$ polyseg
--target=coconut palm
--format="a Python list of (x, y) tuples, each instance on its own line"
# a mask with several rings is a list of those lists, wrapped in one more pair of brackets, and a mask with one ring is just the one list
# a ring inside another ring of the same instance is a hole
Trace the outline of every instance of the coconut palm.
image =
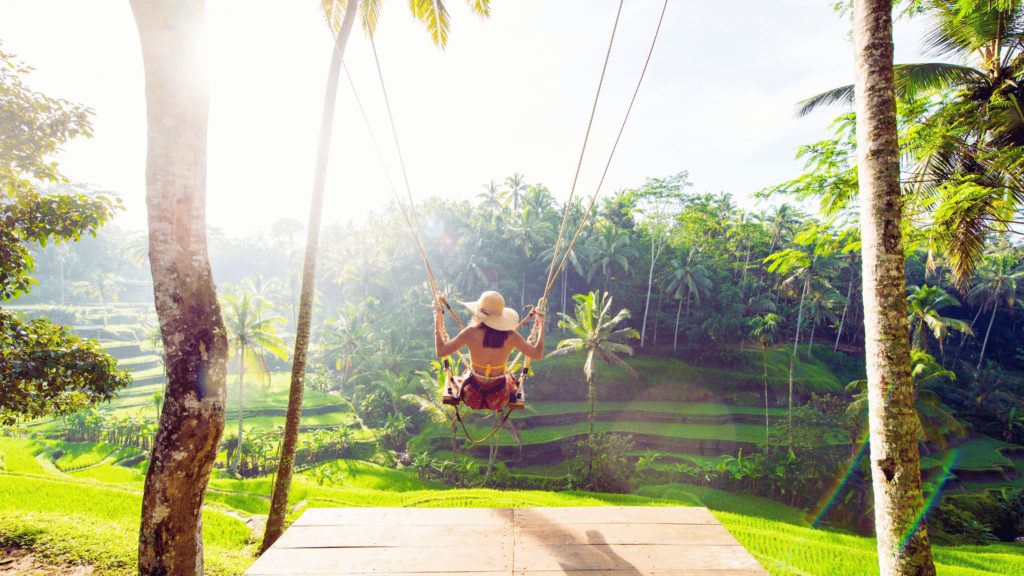
[(575, 316), (570, 316), (564, 313), (560, 313), (559, 327), (570, 331), (574, 337), (562, 340), (555, 351), (548, 355), (553, 356), (584, 352), (587, 356), (583, 369), (588, 387), (588, 397), (590, 409), (588, 435), (593, 435), (596, 393), (594, 382), (596, 364), (595, 359), (603, 360), (608, 366), (614, 363), (625, 368), (637, 380), (638, 373), (617, 355), (622, 354), (633, 355), (633, 349), (629, 346), (616, 341), (620, 339), (637, 338), (639, 333), (633, 328), (617, 329), (618, 325), (630, 317), (630, 310), (622, 309), (613, 318), (610, 313), (613, 299), (607, 292), (597, 294), (591, 292), (586, 295), (577, 295), (572, 298), (576, 301)]
[(447, 375), (439, 362), (432, 362), (433, 372), (417, 372), (422, 390), (421, 394), (410, 393), (403, 396), (402, 399), (417, 407), (435, 424), (447, 426), (452, 432), (452, 463), (456, 458), (456, 415), (454, 407), (443, 404), (443, 393)]
[(88, 280), (74, 283), (77, 290), (91, 299), (100, 299), (102, 303), (104, 312), (103, 319), (104, 328), (107, 326), (107, 314), (109, 310), (108, 300), (112, 300), (117, 302), (119, 299), (118, 295), (126, 289), (123, 284), (124, 280), (121, 277), (113, 273), (106, 273), (101, 271), (97, 271), (88, 278)]
[(764, 384), (766, 435), (766, 443), (769, 436), (769, 425), (768, 400), (769, 396), (768, 387), (767, 356), (767, 352), (776, 341), (779, 335), (781, 319), (778, 315), (771, 313), (762, 316), (757, 316), (751, 319), (749, 323), (751, 330), (749, 335), (752, 340), (757, 341), (761, 344), (763, 352)]
[(492, 179), (488, 184), (483, 185), (485, 192), (477, 195), (478, 198), (481, 198), (481, 202), (478, 208), (483, 211), (491, 213), (492, 217), (500, 213), (504, 206), (502, 199), (502, 193), (498, 190), (497, 186)]
[[(916, 418), (918, 440), (923, 441), (931, 441), (944, 450), (946, 446), (946, 439), (949, 434), (955, 434), (960, 437), (966, 437), (966, 432), (962, 425), (950, 412), (935, 393), (924, 387), (955, 380), (955, 375), (951, 372), (943, 369), (932, 357), (922, 350), (915, 349), (911, 352), (913, 391), (914, 389), (914, 411)], [(847, 384), (847, 391), (856, 393), (853, 401), (846, 411), (855, 414), (866, 420), (868, 408), (867, 380), (858, 380)]]
[(490, 265), (489, 258), (492, 251), (488, 248), (480, 248), (480, 243), (478, 242), (463, 248), (446, 261), (447, 268), (454, 276), (453, 282), (456, 287), (462, 289), (467, 293), (474, 293), (476, 286), (487, 287), (490, 282), (483, 268)]
[(687, 317), (690, 317), (690, 308), (691, 302), (695, 302), (699, 307), (701, 297), (708, 295), (712, 284), (709, 273), (705, 266), (705, 262), (696, 248), (691, 248), (686, 253), (685, 257), (674, 259), (670, 262), (671, 271), (668, 282), (667, 290), (679, 303), (675, 325), (675, 334), (673, 344), (673, 350), (677, 350), (679, 321), (683, 303), (683, 296), (686, 295), (686, 305)]
[(1024, 400), (1019, 392), (1021, 386), (1024, 382), (1021, 378), (1003, 371), (995, 362), (990, 361), (982, 368), (978, 368), (961, 361), (962, 377), (960, 387), (948, 389), (973, 410), (978, 417), (983, 418), (987, 414), (998, 414), (1002, 407), (1024, 405)]
[(812, 350), (815, 331), (817, 325), (824, 322), (834, 322), (839, 319), (833, 311), (835, 307), (845, 303), (846, 299), (830, 286), (821, 285), (812, 291), (807, 300), (807, 318), (812, 327), (808, 345), (808, 359), (810, 359)]
[(908, 303), (908, 321), (910, 325), (914, 350), (927, 351), (927, 337), (930, 332), (937, 340), (940, 347), (940, 351), (944, 354), (943, 344), (951, 329), (970, 335), (974, 334), (967, 323), (957, 319), (943, 317), (938, 314), (941, 309), (950, 306), (960, 306), (958, 301), (938, 287), (929, 287), (926, 283), (923, 287), (908, 286), (908, 291), (914, 291), (907, 299)]
[(605, 222), (597, 227), (596, 233), (589, 237), (586, 247), (590, 257), (590, 264), (586, 282), (591, 282), (592, 278), (599, 273), (603, 276), (603, 290), (608, 291), (611, 273), (616, 266), (626, 272), (630, 271), (630, 261), (636, 259), (638, 255), (637, 251), (632, 247), (628, 231), (617, 227), (612, 222)]
[(520, 203), (524, 201), (525, 197), (525, 192), (529, 186), (525, 184), (523, 175), (517, 172), (505, 179), (505, 183), (508, 189), (502, 192), (501, 196), (504, 200), (503, 207), (508, 208), (511, 203), (513, 212), (518, 212), (520, 207)]
[(782, 204), (778, 206), (771, 206), (766, 213), (760, 214), (758, 218), (770, 238), (769, 254), (773, 251), (775, 247), (783, 245), (795, 232), (800, 225), (800, 215), (798, 211), (788, 204)]
[[(296, 332), (289, 400), (280, 462), (261, 551), (267, 550), (283, 533), (295, 452), (298, 440), (306, 359), (312, 316), (321, 219), (337, 93), (343, 56), (358, 10), (363, 31), (372, 38), (381, 14), (382, 0), (370, 0), (358, 2), (343, 2), (339, 0), (318, 0), (319, 6), (335, 38), (329, 70), (320, 131), (304, 260), (298, 319), (296, 323)], [(442, 0), (411, 0), (408, 5), (412, 14), (424, 24), (435, 45), (442, 49), (447, 45), (451, 19)], [(469, 4), (470, 10), (482, 18), (489, 17), (489, 0), (472, 0)]]
[[(946, 193), (943, 203), (931, 202), (939, 216), (936, 227), (945, 246), (958, 286), (965, 289), (982, 255), (984, 237), (991, 229), (1004, 230), (1024, 198), (1024, 191), (1015, 172), (1019, 164), (1003, 154), (1016, 157), (1024, 140), (1024, 92), (1019, 88), (1024, 80), (1024, 46), (1020, 42), (1024, 21), (1024, 3), (1013, 1), (964, 3), (953, 0), (931, 0), (920, 4), (926, 13), (923, 51), (948, 61), (894, 65), (895, 94), (905, 102), (924, 101), (937, 94), (949, 96), (914, 123), (917, 134), (907, 140), (920, 140), (920, 144), (901, 142), (901, 152), (910, 175), (908, 184), (924, 198)], [(846, 85), (802, 101), (798, 117), (824, 105), (854, 103), (854, 85)]]
[(978, 269), (974, 282), (974, 286), (967, 295), (968, 302), (974, 305), (978, 305), (985, 310), (991, 308), (992, 312), (976, 368), (980, 370), (984, 360), (985, 351), (994, 320), (1001, 304), (1004, 305), (1009, 315), (1013, 315), (1018, 287), (1018, 282), (1024, 280), (1024, 269), (1016, 268), (1017, 262), (1011, 255), (1005, 253), (987, 257), (984, 264)]
[(528, 206), (521, 212), (514, 213), (509, 222), (505, 235), (516, 247), (521, 249), (524, 256), (523, 267), (521, 299), (522, 305), (526, 306), (525, 291), (526, 274), (529, 262), (532, 258), (531, 250), (547, 241), (547, 234), (552, 228), (551, 222), (542, 221), (542, 214)]
[[(277, 316), (267, 316), (272, 306), (267, 302), (245, 291), (223, 297), (222, 302), (231, 351), (235, 354), (239, 372), (238, 385), (238, 436), (240, 444), (244, 442), (243, 429), (244, 407), (243, 403), (244, 379), (247, 368), (255, 372), (258, 379), (264, 382), (269, 382), (270, 372), (265, 356), (269, 353), (287, 361), (286, 343), (277, 336), (277, 327), (284, 324), (284, 319)], [(232, 472), (237, 472), (240, 462), (240, 453), (232, 468)]]

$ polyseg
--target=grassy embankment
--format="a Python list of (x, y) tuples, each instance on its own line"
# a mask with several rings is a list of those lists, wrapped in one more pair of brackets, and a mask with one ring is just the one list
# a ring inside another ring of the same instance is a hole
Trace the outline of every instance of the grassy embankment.
[[(477, 507), (605, 506), (612, 505), (707, 506), (751, 553), (774, 575), (868, 575), (877, 573), (874, 539), (808, 527), (801, 512), (774, 502), (680, 484), (641, 488), (636, 495), (611, 495), (571, 492), (537, 492), (447, 489), (420, 482), (402, 473), (359, 462), (340, 461), (334, 465), (345, 477), (338, 486), (319, 486), (307, 476), (297, 477), (291, 503), (312, 507), (360, 506)], [(18, 544), (32, 548), (43, 559), (54, 563), (94, 565), (99, 574), (134, 574), (141, 484), (135, 472), (109, 463), (92, 469), (101, 481), (48, 472), (35, 455), (45, 458), (46, 446), (38, 441), (0, 438), (0, 447), (7, 470), (0, 475), (0, 544)], [(204, 519), (207, 569), (211, 574), (238, 575), (252, 563), (254, 546), (260, 535), (251, 533), (241, 519), (266, 512), (271, 483), (266, 478), (249, 480), (212, 480)], [(1024, 573), (1024, 547), (1010, 543), (980, 547), (934, 547), (941, 576), (977, 576)]]

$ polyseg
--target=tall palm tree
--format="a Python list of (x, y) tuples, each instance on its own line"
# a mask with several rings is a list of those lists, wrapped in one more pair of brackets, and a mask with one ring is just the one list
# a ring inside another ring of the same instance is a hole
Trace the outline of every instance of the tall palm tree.
[(853, 42), (856, 84), (856, 128), (861, 234), (864, 265), (864, 309), (872, 472), (879, 576), (903, 576), (936, 574), (926, 524), (923, 520), (924, 505), (921, 492), (920, 455), (917, 448), (913, 388), (910, 370), (909, 325), (906, 318), (902, 191), (900, 185), (900, 150), (898, 144), (892, 34), (893, 0), (855, 0), (853, 12)]
[(776, 341), (779, 335), (781, 319), (778, 315), (771, 313), (762, 316), (757, 316), (751, 319), (749, 323), (751, 330), (749, 334), (751, 339), (760, 342), (763, 352), (765, 413), (766, 431), (766, 443), (768, 442), (769, 434), (769, 411), (768, 400), (769, 396), (768, 387), (767, 356), (767, 352)]
[[(943, 192), (951, 192), (943, 202), (928, 202), (940, 217), (935, 227), (948, 255), (958, 286), (965, 289), (982, 255), (985, 235), (991, 230), (1003, 230), (1024, 201), (1024, 188), (1016, 173), (1018, 162), (1002, 162), (1002, 151), (1015, 155), (1024, 141), (1024, 92), (1019, 88), (1024, 81), (1024, 47), (1020, 42), (1024, 19), (1024, 3), (1013, 1), (967, 3), (955, 0), (931, 0), (920, 4), (927, 17), (922, 49), (927, 54), (949, 60), (945, 62), (908, 63), (894, 66), (894, 90), (898, 98), (908, 102), (940, 94), (952, 96), (914, 124), (916, 132), (929, 135), (918, 144), (900, 142), (909, 177), (907, 184), (924, 198), (933, 198)], [(855, 88), (849, 84), (802, 101), (798, 116), (802, 116), (822, 106), (854, 103)], [(965, 175), (971, 193), (969, 201), (959, 194)]]
[(638, 255), (636, 250), (631, 245), (629, 233), (610, 222), (606, 222), (598, 226), (595, 234), (590, 237), (587, 244), (587, 249), (590, 255), (590, 268), (587, 275), (587, 283), (599, 272), (603, 275), (603, 290), (608, 292), (611, 272), (617, 266), (627, 273), (630, 269), (630, 261), (635, 259)]
[(995, 362), (990, 361), (982, 368), (972, 367), (966, 362), (961, 362), (963, 379), (960, 386), (948, 389), (966, 403), (980, 417), (984, 418), (986, 413), (997, 414), (1000, 408), (1006, 406), (1019, 406), (1024, 405), (1024, 400), (1018, 392), (1020, 385), (1024, 382), (1021, 378), (1003, 371)]
[(502, 193), (498, 190), (497, 186), (492, 179), (488, 184), (483, 185), (485, 192), (477, 195), (481, 200), (479, 207), (480, 210), (491, 213), (491, 219), (501, 211), (504, 206), (502, 202)]
[[(946, 437), (951, 433), (963, 438), (968, 435), (961, 423), (952, 415), (933, 391), (923, 388), (928, 385), (954, 380), (955, 376), (952, 372), (944, 370), (932, 357), (922, 350), (913, 350), (911, 354), (914, 395), (914, 412), (916, 419), (918, 439), (922, 442), (931, 441), (944, 450), (946, 446)], [(858, 380), (848, 384), (845, 390), (856, 393), (854, 400), (847, 409), (847, 413), (856, 414), (866, 418), (868, 410), (867, 380)]]
[(812, 290), (807, 302), (807, 316), (808, 320), (812, 326), (808, 344), (808, 359), (810, 359), (812, 350), (815, 330), (817, 325), (824, 322), (835, 322), (838, 318), (832, 309), (845, 302), (845, 298), (839, 294), (836, 290), (828, 286), (820, 286)]
[(977, 305), (984, 310), (991, 308), (992, 312), (977, 365), (977, 369), (981, 369), (984, 359), (985, 351), (994, 320), (1001, 304), (1005, 305), (1009, 315), (1013, 315), (1018, 287), (1018, 282), (1024, 280), (1024, 269), (1016, 268), (1017, 262), (1011, 255), (1005, 253), (987, 257), (984, 264), (978, 269), (974, 282), (974, 286), (967, 295), (968, 301), (973, 305)]
[[(265, 354), (272, 354), (287, 361), (286, 345), (276, 333), (278, 325), (284, 325), (284, 318), (267, 316), (272, 306), (264, 300), (243, 290), (238, 294), (230, 294), (224, 297), (223, 306), (225, 313), (225, 321), (229, 337), (229, 345), (236, 356), (239, 371), (238, 384), (238, 446), (243, 446), (243, 431), (244, 407), (243, 403), (244, 379), (246, 368), (252, 369), (260, 380), (269, 381), (270, 372), (265, 359)], [(241, 449), (231, 470), (237, 473), (241, 458)]]
[(177, 0), (129, 0), (138, 30), (145, 73), (147, 133), (146, 194), (150, 257), (156, 309), (166, 351), (167, 386), (166, 395), (146, 477), (140, 516), (138, 570), (141, 575), (201, 573), (203, 567), (202, 548), (202, 504), (223, 431), (228, 346), (207, 249), (205, 215), (209, 94), (198, 49), (204, 22), (205, 2)]
[(473, 293), (476, 286), (487, 287), (489, 280), (483, 268), (490, 265), (488, 256), (492, 253), (489, 248), (481, 248), (477, 246), (467, 246), (448, 259), (446, 263), (449, 271), (455, 276), (453, 282), (456, 287), (464, 289), (466, 293)]
[(813, 281), (831, 289), (825, 276), (841, 266), (838, 261), (815, 245), (802, 245), (797, 248), (785, 250), (768, 256), (765, 262), (772, 262), (767, 270), (789, 275), (782, 283), (787, 286), (793, 291), (794, 287), (800, 286), (800, 300), (789, 373), (789, 419), (790, 441), (792, 443), (792, 403), (795, 363), (803, 321), (804, 303)]
[(792, 236), (800, 225), (800, 216), (798, 211), (788, 204), (783, 204), (770, 207), (768, 211), (759, 217), (770, 239), (769, 254), (773, 251), (775, 247), (784, 245)]
[(596, 393), (594, 382), (596, 359), (602, 360), (608, 365), (614, 363), (625, 368), (637, 380), (638, 373), (617, 355), (622, 354), (633, 355), (633, 349), (629, 346), (615, 341), (621, 339), (638, 338), (637, 330), (629, 328), (617, 329), (618, 325), (631, 316), (629, 310), (623, 308), (614, 317), (610, 314), (613, 298), (606, 292), (598, 294), (591, 292), (586, 295), (579, 294), (574, 296), (576, 304), (574, 317), (560, 312), (559, 327), (568, 330), (575, 337), (562, 340), (555, 351), (551, 352), (549, 356), (586, 352), (587, 358), (583, 368), (588, 387), (588, 399), (590, 408), (588, 434), (593, 435)]
[(522, 305), (526, 306), (525, 291), (526, 274), (529, 263), (532, 259), (531, 251), (537, 246), (546, 242), (548, 233), (552, 227), (551, 223), (543, 220), (541, 213), (527, 206), (523, 211), (514, 213), (508, 224), (505, 236), (517, 247), (521, 249), (524, 256), (523, 267), (521, 301)]
[(699, 307), (701, 297), (709, 294), (712, 283), (704, 262), (696, 248), (692, 248), (687, 251), (685, 258), (673, 259), (670, 263), (671, 271), (668, 283), (667, 290), (679, 303), (675, 325), (675, 334), (673, 344), (673, 350), (677, 350), (679, 321), (683, 303), (683, 297), (685, 293), (687, 317), (690, 317), (690, 305), (694, 300)]
[(103, 323), (105, 328), (107, 325), (107, 315), (109, 312), (109, 307), (108, 300), (119, 301), (118, 294), (126, 289), (123, 284), (124, 280), (121, 277), (113, 273), (105, 273), (101, 271), (97, 271), (88, 278), (88, 280), (75, 283), (75, 287), (89, 298), (96, 298), (100, 299), (103, 306)]
[(501, 193), (504, 199), (503, 207), (507, 208), (511, 203), (513, 212), (519, 212), (520, 204), (524, 200), (526, 191), (528, 187), (525, 183), (523, 175), (517, 172), (505, 179), (505, 184), (509, 188)]
[[(363, 31), (372, 38), (380, 15), (382, 0), (369, 0), (358, 2), (342, 2), (338, 0), (319, 0), (318, 4), (336, 39), (333, 46), (321, 123), (303, 267), (302, 284), (293, 358), (288, 409), (280, 461), (261, 551), (267, 550), (283, 533), (295, 453), (297, 447), (306, 364), (306, 356), (309, 345), (321, 218), (337, 91), (345, 48), (358, 10)], [(425, 25), (435, 45), (443, 49), (448, 41), (450, 21), (445, 4), (440, 0), (410, 0), (409, 8), (413, 15)], [(472, 0), (469, 4), (470, 10), (482, 18), (489, 17), (489, 0)]]
[(929, 332), (938, 340), (940, 351), (944, 354), (943, 344), (951, 329), (970, 335), (974, 334), (967, 323), (957, 319), (943, 317), (938, 314), (940, 310), (949, 306), (960, 306), (958, 301), (938, 287), (929, 287), (926, 283), (923, 287), (911, 286), (907, 287), (914, 292), (907, 297), (908, 307), (908, 316), (914, 349), (927, 352), (927, 337)]

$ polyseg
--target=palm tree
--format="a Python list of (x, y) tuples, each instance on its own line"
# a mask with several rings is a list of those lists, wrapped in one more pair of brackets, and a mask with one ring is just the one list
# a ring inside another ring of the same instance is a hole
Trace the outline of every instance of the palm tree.
[(789, 374), (789, 418), (790, 442), (792, 442), (792, 404), (794, 372), (800, 334), (803, 323), (804, 303), (813, 281), (831, 289), (826, 279), (826, 274), (839, 267), (839, 263), (829, 255), (820, 252), (818, 246), (810, 245), (803, 245), (795, 249), (789, 249), (769, 255), (764, 261), (772, 262), (768, 269), (771, 272), (778, 271), (784, 275), (788, 273), (789, 277), (783, 281), (783, 285), (788, 287), (801, 286), (798, 314)]
[(974, 335), (969, 325), (961, 320), (939, 316), (939, 310), (948, 306), (960, 306), (958, 301), (938, 287), (929, 287), (926, 283), (923, 287), (909, 286), (907, 290), (913, 290), (912, 294), (907, 297), (908, 307), (908, 319), (912, 335), (913, 349), (927, 352), (927, 336), (929, 332), (938, 340), (940, 351), (944, 354), (944, 341), (951, 329), (970, 335)]
[(617, 227), (612, 222), (605, 222), (598, 227), (595, 234), (589, 238), (587, 249), (590, 255), (590, 268), (587, 275), (588, 284), (599, 271), (604, 276), (603, 287), (604, 291), (608, 291), (611, 272), (617, 266), (627, 273), (630, 268), (630, 261), (638, 256), (637, 252), (630, 244), (630, 237), (628, 231)]
[(900, 576), (935, 574), (921, 491), (920, 456), (917, 450), (913, 388), (910, 370), (909, 326), (906, 317), (902, 198), (893, 65), (893, 0), (856, 0), (853, 11), (853, 41), (857, 100), (856, 128), (862, 255), (864, 262), (864, 311), (871, 447), (871, 464), (875, 503), (875, 520), (880, 576)]
[[(488, 257), (492, 251), (487, 248), (480, 249), (478, 242), (476, 246), (468, 246), (457, 252), (446, 262), (449, 271), (455, 276), (453, 282), (456, 287), (463, 288), (466, 293), (473, 293), (476, 286), (486, 287), (490, 283), (483, 268), (490, 265)], [(480, 250), (474, 253), (473, 249)]]
[(502, 193), (498, 190), (497, 186), (492, 179), (488, 184), (483, 185), (486, 191), (477, 195), (477, 197), (482, 199), (478, 209), (491, 213), (492, 218), (500, 212), (504, 206), (502, 202)]
[(447, 375), (439, 362), (432, 362), (433, 373), (425, 372), (418, 372), (420, 385), (423, 389), (423, 394), (405, 394), (402, 399), (417, 407), (435, 424), (447, 426), (452, 432), (451, 444), (452, 448), (452, 463), (456, 460), (457, 444), (456, 415), (454, 407), (443, 404), (443, 393)]
[(704, 265), (704, 261), (700, 256), (696, 248), (691, 248), (684, 259), (673, 259), (670, 263), (672, 271), (670, 275), (667, 292), (672, 294), (675, 299), (679, 300), (675, 325), (675, 333), (673, 345), (673, 350), (677, 350), (679, 321), (683, 303), (683, 295), (686, 294), (686, 305), (687, 317), (690, 317), (690, 307), (691, 301), (695, 301), (699, 307), (701, 295), (708, 296), (712, 283), (707, 270)]
[[(951, 433), (963, 438), (967, 434), (961, 423), (952, 415), (933, 391), (923, 388), (928, 385), (954, 380), (955, 376), (952, 372), (944, 370), (932, 357), (922, 350), (913, 350), (911, 354), (914, 397), (914, 413), (916, 417), (918, 439), (923, 442), (930, 441), (936, 444), (944, 451), (946, 444), (946, 436)], [(858, 380), (848, 384), (845, 390), (856, 393), (854, 400), (846, 411), (866, 418), (868, 410), (867, 380)]]
[(974, 282), (974, 286), (967, 295), (968, 302), (974, 305), (980, 305), (983, 310), (992, 309), (992, 315), (990, 319), (977, 365), (978, 370), (983, 364), (985, 351), (993, 323), (1000, 304), (1005, 304), (1009, 314), (1013, 314), (1018, 287), (1017, 283), (1024, 279), (1024, 269), (1015, 268), (1017, 261), (1010, 255), (1005, 253), (985, 258), (985, 263), (978, 270)]
[(526, 275), (528, 264), (532, 258), (531, 251), (535, 246), (546, 242), (546, 234), (552, 227), (551, 223), (542, 220), (542, 215), (527, 206), (522, 212), (515, 213), (509, 223), (505, 235), (514, 245), (522, 250), (524, 256), (523, 267), (521, 301), (522, 305), (526, 306), (525, 291)]
[[(272, 307), (268, 302), (242, 290), (239, 294), (230, 294), (224, 297), (225, 321), (229, 336), (229, 345), (236, 356), (239, 371), (238, 386), (238, 440), (241, 447), (243, 440), (243, 397), (245, 372), (247, 367), (255, 371), (259, 379), (269, 382), (270, 372), (265, 360), (265, 355), (269, 353), (287, 361), (287, 353), (284, 342), (276, 335), (277, 325), (284, 325), (284, 319), (276, 316), (268, 318), (267, 314)], [(241, 458), (241, 451), (231, 471), (237, 473)]]
[[(372, 38), (381, 12), (382, 0), (369, 0), (355, 3), (336, 0), (319, 0), (320, 7), (332, 31), (336, 35), (329, 71), (321, 124), (304, 260), (298, 319), (296, 329), (288, 410), (280, 460), (266, 529), (260, 551), (266, 551), (283, 533), (300, 420), (307, 350), (309, 342), (321, 218), (338, 83), (345, 49), (358, 10), (364, 32)], [(424, 24), (435, 45), (443, 49), (448, 40), (450, 21), (446, 8), (441, 0), (431, 2), (417, 1), (408, 3), (411, 13)], [(482, 18), (489, 17), (489, 0), (474, 0), (469, 2), (470, 10)]]
[(506, 178), (505, 183), (508, 189), (500, 194), (504, 200), (503, 206), (507, 208), (511, 202), (513, 211), (518, 213), (520, 204), (525, 198), (524, 192), (527, 190), (528, 186), (525, 184), (523, 176), (516, 172), (511, 176)]
[(618, 325), (631, 316), (629, 310), (623, 308), (613, 318), (610, 313), (613, 298), (606, 292), (598, 294), (591, 292), (586, 295), (576, 295), (572, 298), (576, 301), (575, 316), (559, 313), (562, 319), (559, 323), (559, 327), (570, 331), (575, 337), (562, 340), (555, 351), (551, 352), (549, 356), (563, 355), (572, 352), (576, 353), (584, 352), (588, 355), (583, 368), (588, 387), (588, 397), (590, 408), (588, 434), (592, 437), (594, 425), (596, 392), (594, 385), (595, 367), (595, 359), (600, 359), (608, 365), (614, 363), (625, 368), (637, 380), (638, 373), (617, 355), (620, 354), (633, 355), (633, 348), (614, 340), (639, 337), (637, 331), (631, 328), (617, 329)]
[(138, 560), (138, 574), (197, 574), (202, 572), (202, 509), (204, 495), (224, 428), (224, 407), (228, 350), (225, 330), (208, 257), (205, 220), (209, 94), (198, 49), (204, 17), (204, 3), (175, 0), (130, 0), (130, 5), (137, 25), (145, 70), (148, 135), (146, 173), (149, 245), (156, 308), (166, 347), (167, 369), (166, 397), (153, 447), (142, 500)]
[(123, 284), (124, 280), (121, 277), (113, 273), (105, 273), (101, 271), (97, 271), (86, 281), (75, 282), (75, 286), (79, 292), (84, 294), (91, 299), (97, 298), (101, 300), (104, 312), (103, 319), (104, 328), (107, 326), (107, 315), (109, 312), (108, 300), (119, 301), (118, 294), (126, 289)]
[(813, 345), (813, 340), (816, 326), (821, 323), (827, 321), (834, 322), (839, 319), (831, 309), (845, 302), (844, 297), (831, 287), (822, 285), (812, 291), (807, 303), (807, 317), (812, 326), (811, 332), (808, 345), (808, 359), (810, 359)]
[(1021, 405), (1024, 401), (1017, 391), (1023, 382), (1021, 378), (1005, 372), (993, 361), (989, 361), (983, 369), (971, 366), (966, 362), (960, 362), (963, 373), (962, 388), (951, 388), (950, 391), (956, 395), (975, 411), (976, 415), (981, 418), (985, 417), (986, 413), (998, 414), (1000, 407)]
[(769, 434), (768, 380), (767, 363), (767, 352), (776, 341), (778, 337), (782, 318), (775, 314), (770, 313), (763, 316), (756, 316), (750, 320), (749, 324), (751, 328), (749, 335), (751, 339), (760, 342), (763, 350), (764, 384), (766, 435), (766, 443), (768, 442)]
[[(923, 49), (932, 55), (951, 61), (894, 65), (894, 91), (906, 103), (940, 94), (953, 95), (915, 125), (916, 132), (926, 135), (920, 145), (901, 143), (911, 176), (907, 184), (925, 199), (947, 193), (948, 202), (932, 203), (942, 216), (935, 226), (948, 254), (958, 286), (965, 289), (982, 255), (984, 236), (991, 230), (1006, 230), (1007, 215), (1018, 211), (1024, 190), (1016, 173), (1018, 163), (1001, 162), (1001, 152), (1015, 153), (1024, 142), (1024, 95), (1019, 88), (1024, 79), (1024, 48), (1019, 41), (1024, 13), (1024, 3), (1013, 1), (964, 3), (951, 0), (933, 0), (922, 3), (927, 15)], [(822, 106), (854, 103), (854, 86), (849, 84), (802, 101), (798, 117)], [(972, 190), (969, 203), (956, 193), (965, 176)]]
[(761, 223), (764, 227), (770, 238), (769, 254), (773, 251), (776, 246), (781, 246), (793, 235), (800, 224), (800, 214), (788, 204), (782, 204), (782, 205), (770, 207), (767, 212), (759, 216)]

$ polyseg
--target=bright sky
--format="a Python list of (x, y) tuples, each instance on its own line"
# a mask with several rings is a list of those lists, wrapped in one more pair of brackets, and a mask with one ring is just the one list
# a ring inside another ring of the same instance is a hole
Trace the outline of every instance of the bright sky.
[[(492, 18), (481, 22), (462, 1), (448, 0), (453, 30), (445, 52), (433, 47), (423, 26), (410, 15), (405, 1), (389, 0), (385, 4), (375, 39), (414, 197), (474, 198), (491, 179), (499, 183), (518, 170), (529, 183), (545, 183), (560, 200), (568, 196), (618, 2), (611, 0), (492, 0)], [(835, 110), (794, 121), (796, 101), (853, 81), (852, 48), (846, 37), (848, 23), (830, 10), (831, 0), (716, 1), (671, 0), (648, 72), (602, 190), (609, 192), (688, 169), (695, 191), (728, 192), (739, 198), (799, 175), (796, 148), (821, 137)], [(207, 0), (206, 70), (213, 94), (209, 133), (208, 222), (234, 235), (266, 230), (280, 216), (307, 220), (317, 138), (332, 39), (317, 10), (317, 0)], [(128, 209), (116, 221), (128, 229), (144, 229), (146, 119), (141, 55), (136, 27), (127, 0), (0, 0), (0, 37), (5, 52), (13, 52), (37, 69), (28, 79), (33, 89), (94, 108), (95, 138), (71, 142), (59, 159), (66, 176), (119, 193)], [(577, 192), (592, 195), (643, 66), (662, 5), (661, 0), (627, 0), (623, 11)], [(359, 220), (369, 211), (382, 209), (392, 193), (344, 75), (337, 104), (324, 222)], [(396, 186), (402, 180), (368, 40), (355, 29), (345, 57)], [(918, 22), (897, 25), (897, 62), (918, 61)]]

